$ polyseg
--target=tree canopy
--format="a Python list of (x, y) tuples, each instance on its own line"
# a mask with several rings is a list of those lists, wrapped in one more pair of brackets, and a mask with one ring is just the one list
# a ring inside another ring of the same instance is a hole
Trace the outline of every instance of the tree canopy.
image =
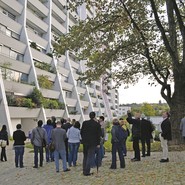
[[(184, 23), (185, 19), (185, 3), (181, 0), (94, 0), (82, 0), (77, 3), (72, 3), (69, 5), (73, 8), (78, 7), (79, 12), (81, 4), (86, 4), (87, 9), (94, 7), (96, 13), (94, 17), (79, 21), (78, 25), (72, 27), (69, 33), (57, 39), (57, 43), (55, 46), (55, 52), (58, 54), (64, 54), (66, 50), (76, 51), (79, 60), (88, 60), (87, 64), (88, 70), (83, 73), (81, 79), (87, 82), (99, 79), (102, 74), (106, 74), (107, 79), (110, 78), (114, 80), (117, 86), (123, 84), (127, 85), (135, 83), (142, 77), (147, 76), (150, 80), (150, 84), (154, 85), (157, 83), (161, 85), (161, 95), (166, 100), (171, 110), (175, 115), (180, 109), (185, 108), (185, 93), (185, 27)], [(178, 117), (178, 121), (185, 113), (181, 111)], [(171, 88), (171, 82), (174, 82), (173, 94)], [(174, 110), (173, 106), (177, 106)]]

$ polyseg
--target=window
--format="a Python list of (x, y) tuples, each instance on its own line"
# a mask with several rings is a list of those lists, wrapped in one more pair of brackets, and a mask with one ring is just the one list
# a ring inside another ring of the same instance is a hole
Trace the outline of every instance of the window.
[(17, 39), (15, 40), (20, 40), (20, 35), (14, 32), (11, 33), (12, 38)]
[(0, 24), (0, 32), (2, 32), (2, 33), (7, 35), (8, 36), (16, 39), (19, 40), (20, 38), (19, 34), (16, 33), (10, 30), (5, 26)]
[(3, 9), (2, 13), (7, 16), (13, 20), (17, 19), (16, 18), (16, 16), (6, 10)]

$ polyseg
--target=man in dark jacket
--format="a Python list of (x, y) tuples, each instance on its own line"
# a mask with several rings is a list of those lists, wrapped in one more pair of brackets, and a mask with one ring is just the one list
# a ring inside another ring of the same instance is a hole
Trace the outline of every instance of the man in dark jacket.
[(34, 164), (33, 168), (38, 168), (38, 152), (40, 155), (40, 167), (44, 166), (43, 165), (43, 140), (45, 140), (46, 142), (46, 144), (48, 144), (47, 142), (47, 133), (45, 129), (43, 127), (42, 129), (43, 121), (41, 120), (39, 120), (37, 124), (38, 124), (38, 126), (32, 130), (31, 141), (32, 145), (33, 143), (34, 149)]
[[(141, 116), (142, 120), (141, 118), (141, 135), (142, 151), (142, 157), (149, 156), (150, 156), (150, 152), (151, 144), (150, 140), (152, 139), (152, 134), (153, 130), (152, 123), (148, 120), (144, 119), (145, 117), (145, 116), (143, 113)], [(147, 147), (147, 153), (145, 153), (145, 143)]]
[[(70, 118), (67, 118), (66, 123), (63, 123), (62, 127), (66, 132), (67, 134), (68, 129), (72, 127), (71, 120)], [(68, 157), (69, 153), (68, 155), (69, 151), (68, 144), (68, 139), (67, 137), (65, 141), (66, 153), (66, 159), (68, 163)]]
[(161, 144), (163, 155), (161, 160), (159, 161), (162, 162), (169, 162), (168, 153), (168, 141), (172, 139), (171, 127), (171, 123), (169, 118), (170, 116), (171, 115), (167, 112), (163, 112), (163, 115), (162, 113), (163, 120), (161, 124), (161, 131), (160, 136)]
[(138, 161), (142, 160), (140, 158), (140, 154), (139, 141), (141, 138), (141, 126), (140, 113), (136, 113), (135, 115), (135, 119), (133, 119), (130, 111), (128, 111), (127, 114), (128, 116), (126, 120), (127, 120), (129, 124), (132, 124), (132, 134), (133, 142), (134, 158), (130, 160), (133, 162)]
[(15, 151), (15, 165), (17, 169), (18, 165), (21, 169), (22, 168), (24, 167), (23, 163), (24, 147), (25, 143), (23, 142), (27, 139), (26, 138), (24, 131), (21, 130), (21, 124), (17, 124), (16, 126), (17, 130), (13, 132), (13, 136), (14, 144), (13, 144)]
[(90, 112), (89, 116), (90, 118), (90, 120), (86, 121), (83, 122), (81, 132), (83, 148), (83, 156), (84, 154), (83, 161), (83, 173), (86, 177), (87, 176), (91, 175), (90, 171), (91, 165), (95, 157), (95, 153), (96, 147), (100, 147), (101, 128), (100, 124), (95, 120), (95, 112)]

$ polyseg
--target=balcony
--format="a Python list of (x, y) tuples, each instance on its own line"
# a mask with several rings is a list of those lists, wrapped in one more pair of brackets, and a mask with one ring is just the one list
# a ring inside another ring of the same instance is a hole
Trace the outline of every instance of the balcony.
[(66, 6), (66, 1), (64, 0), (53, 0), (53, 2), (54, 2), (58, 5), (62, 6)]
[(60, 15), (60, 17), (61, 21), (65, 22), (66, 18), (66, 16), (63, 11), (59, 8), (53, 3), (52, 2), (52, 7), (53, 11), (56, 15)]
[(73, 91), (73, 84), (67, 83), (63, 81), (61, 81), (62, 87), (63, 90), (72, 91)]
[(9, 68), (23, 73), (28, 74), (29, 74), (29, 73), (31, 66), (25, 63), (21, 62), (20, 61), (9, 58), (9, 56), (4, 56), (1, 52), (0, 55), (0, 65), (6, 64), (6, 63), (10, 64), (10, 67)]
[(35, 12), (39, 12), (39, 14), (43, 17), (47, 17), (49, 13), (49, 9), (38, 0), (39, 1), (32, 0), (28, 0), (28, 4), (31, 6), (32, 10), (37, 11)]
[(0, 12), (0, 16), (1, 24), (4, 25), (17, 33), (20, 34), (20, 33), (22, 29), (22, 25), (11, 19), (7, 16), (1, 13)]
[(48, 77), (48, 80), (54, 82), (56, 77), (56, 74), (51, 73), (47, 71), (37, 68), (35, 68), (36, 70), (37, 75), (43, 75)]
[(76, 107), (77, 100), (76, 99), (66, 98), (66, 102), (67, 106), (72, 107)]
[(96, 103), (97, 99), (92, 97), (91, 98), (92, 103)]
[(65, 110), (59, 109), (45, 109), (46, 116), (47, 118), (51, 118), (52, 116), (59, 117), (59, 118), (63, 117)]
[(84, 107), (88, 107), (89, 106), (89, 102), (81, 100), (80, 103), (81, 101), (81, 106)]
[(9, 106), (10, 117), (13, 118), (36, 118), (38, 117), (40, 112), (40, 108), (36, 108), (32, 109), (23, 107), (11, 107)]
[(66, 34), (66, 28), (62, 25), (63, 24), (59, 22), (54, 18), (52, 16), (52, 24), (56, 30), (57, 29), (61, 34)]
[(30, 94), (33, 90), (33, 87), (35, 87), (27, 84), (19, 83), (17, 82), (4, 80), (5, 91), (6, 90), (8, 92), (13, 92), (19, 94), (23, 96), (26, 96)]
[(31, 48), (31, 51), (33, 58), (39, 61), (42, 61), (46, 63), (51, 64), (52, 60), (52, 58), (43, 53), (40, 53), (42, 52), (35, 50), (37, 49)]
[(37, 34), (36, 34), (32, 31), (28, 29), (27, 28), (28, 37), (30, 40), (38, 42), (36, 43), (46, 49), (48, 44), (48, 41), (42, 38)]
[(13, 9), (12, 6), (12, 0), (1, 0), (1, 6), (7, 10), (15, 15), (20, 15), (22, 13), (23, 9), (23, 5), (18, 2), (19, 1), (14, 1), (13, 4)]
[(23, 53), (24, 53), (27, 46), (25, 45), (27, 44), (22, 43), (22, 42), (12, 38), (8, 36), (1, 33), (0, 32), (1, 44), (2, 44), (22, 54)]
[(78, 86), (76, 87), (79, 94), (85, 94), (86, 90), (85, 88), (79, 87)]
[(48, 30), (48, 25), (42, 20), (33, 14), (31, 11), (27, 10), (27, 20), (31, 26), (38, 29), (39, 28), (41, 32), (46, 33)]
[(66, 69), (66, 68), (59, 66), (57, 68), (59, 73), (65, 75), (63, 76), (68, 76), (69, 74), (69, 70)]
[(71, 57), (70, 56), (70, 60), (71, 66), (78, 70), (80, 64), (77, 62), (73, 61)]
[(48, 98), (55, 99), (59, 99), (60, 93), (61, 92), (53, 90), (47, 89), (42, 89), (42, 87), (40, 91), (42, 92), (43, 97)]

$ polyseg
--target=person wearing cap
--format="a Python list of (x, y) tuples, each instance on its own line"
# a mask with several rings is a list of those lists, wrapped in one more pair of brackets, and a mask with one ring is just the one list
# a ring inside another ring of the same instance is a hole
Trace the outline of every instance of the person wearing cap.
[[(152, 124), (149, 120), (145, 119), (145, 115), (143, 114), (141, 114), (141, 136), (142, 152), (142, 157), (149, 156), (150, 156), (151, 150), (151, 142), (153, 129)], [(147, 146), (147, 150), (146, 151), (145, 145)], [(147, 153), (144, 152), (147, 151)]]
[(159, 161), (163, 163), (165, 162), (169, 162), (168, 153), (168, 141), (172, 139), (171, 127), (171, 123), (169, 118), (170, 116), (171, 115), (167, 112), (163, 112), (162, 116), (163, 118), (163, 120), (161, 124), (161, 133), (159, 135), (161, 143), (162, 151), (162, 159)]

